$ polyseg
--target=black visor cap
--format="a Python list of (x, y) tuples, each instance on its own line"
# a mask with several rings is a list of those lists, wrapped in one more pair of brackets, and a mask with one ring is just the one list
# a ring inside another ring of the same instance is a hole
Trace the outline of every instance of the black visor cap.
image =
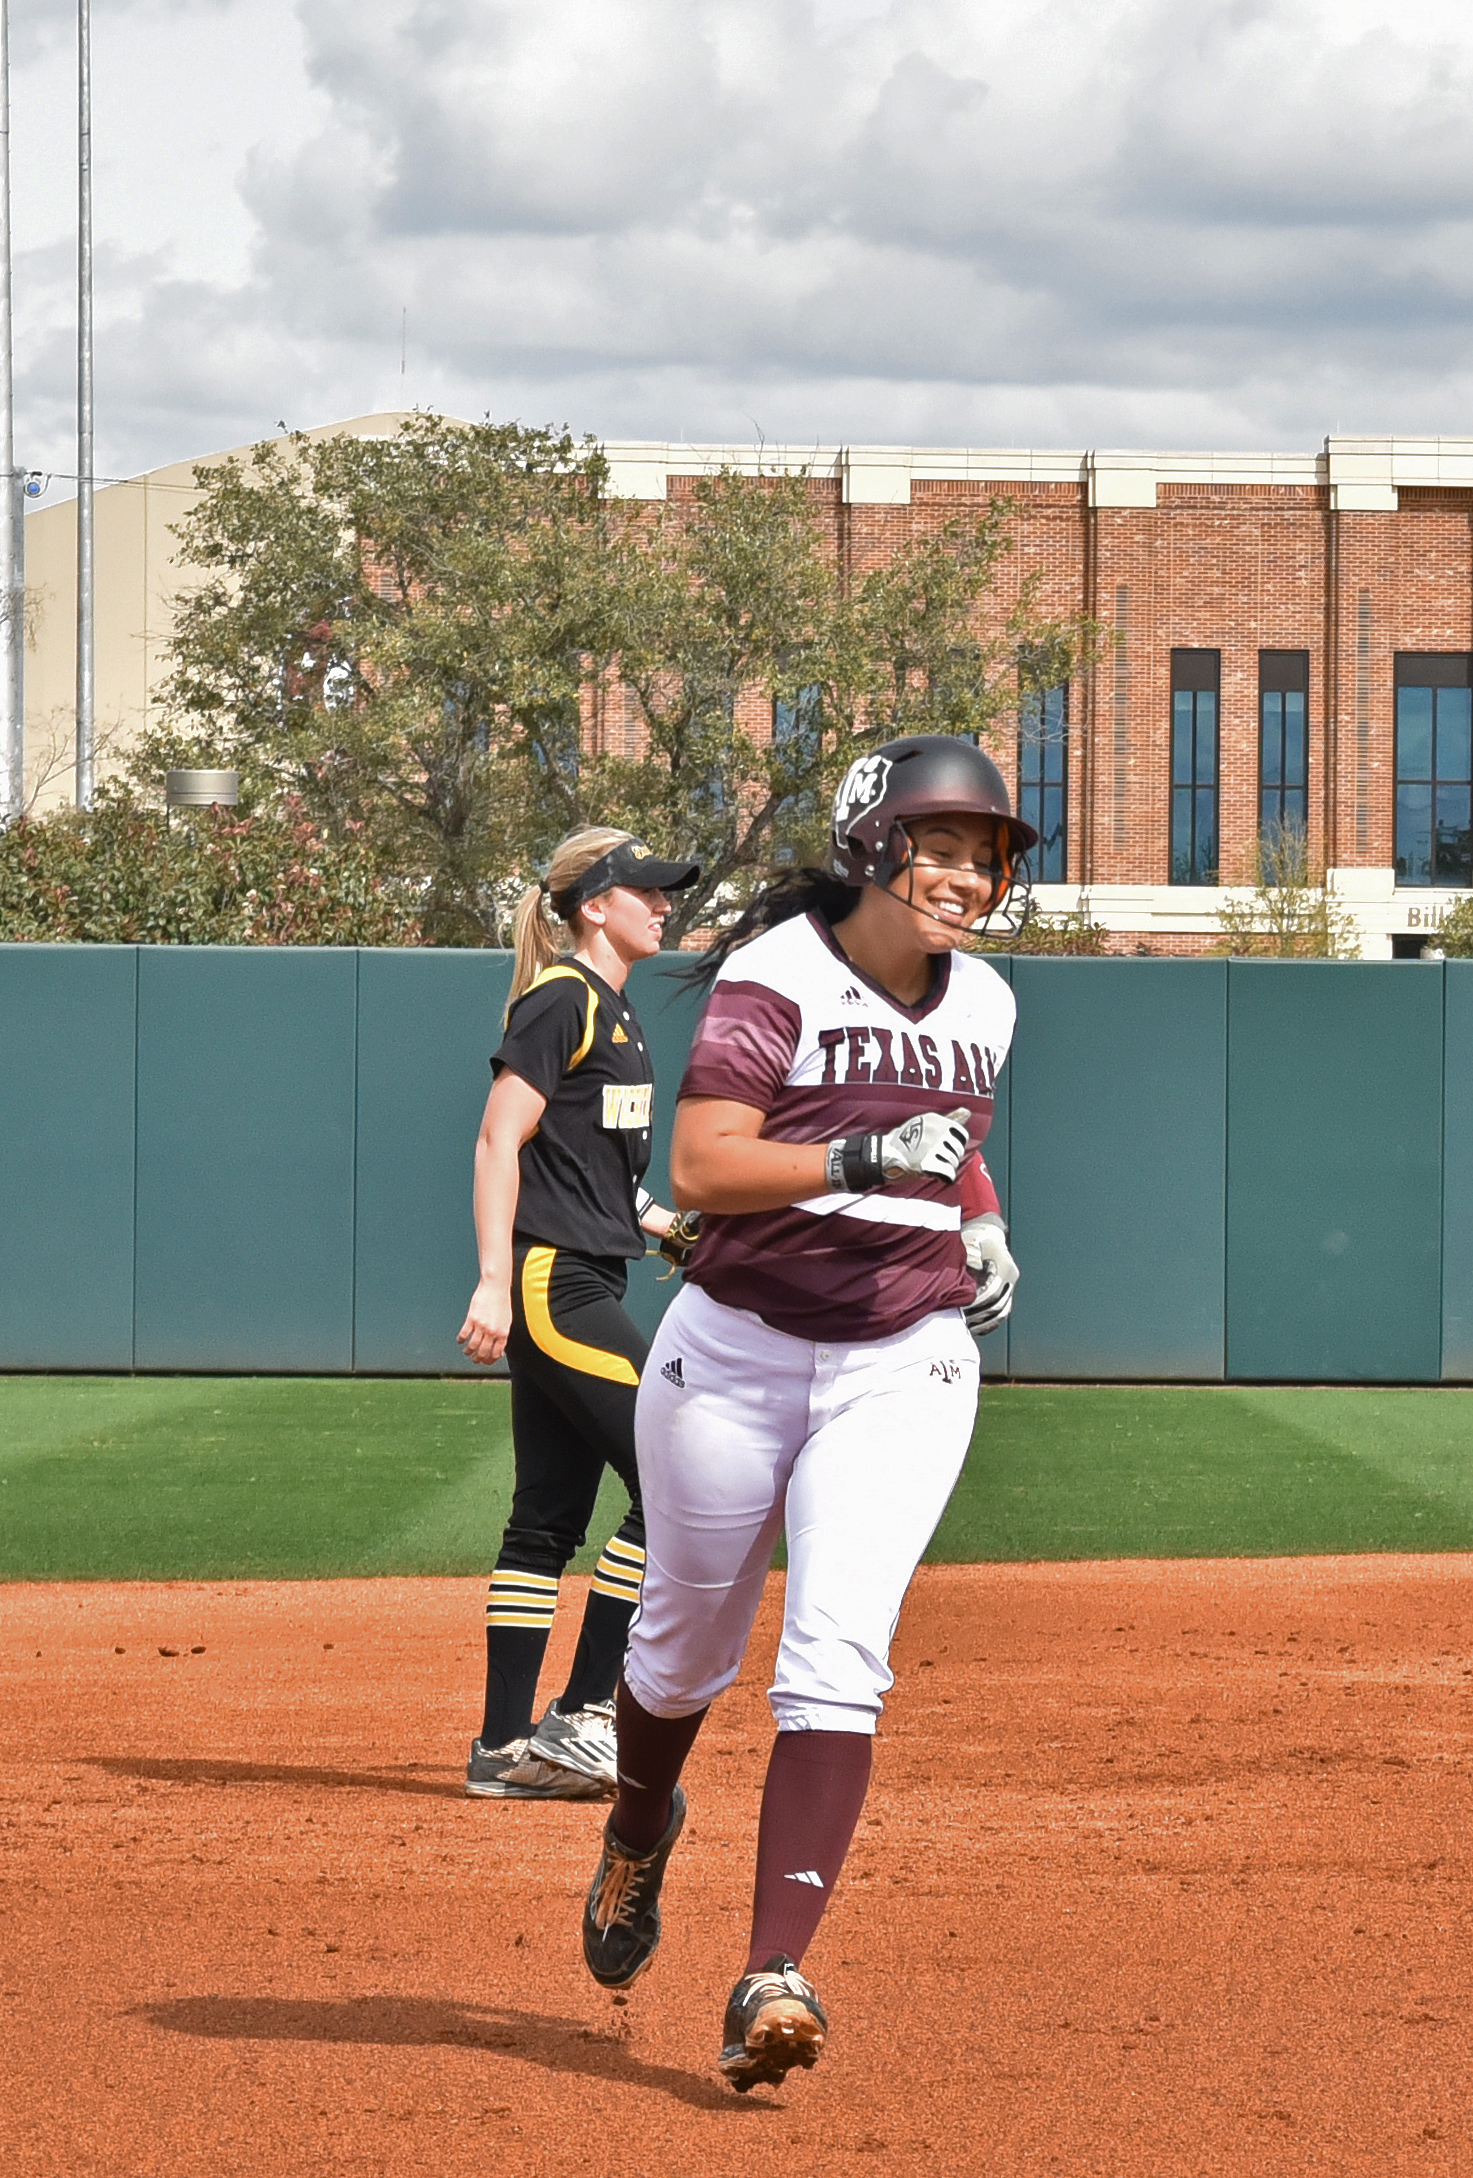
[(564, 921), (585, 901), (618, 886), (671, 893), (685, 889), (699, 880), (700, 864), (693, 862), (678, 862), (659, 858), (643, 842), (632, 840), (619, 843), (554, 899), (554, 908)]

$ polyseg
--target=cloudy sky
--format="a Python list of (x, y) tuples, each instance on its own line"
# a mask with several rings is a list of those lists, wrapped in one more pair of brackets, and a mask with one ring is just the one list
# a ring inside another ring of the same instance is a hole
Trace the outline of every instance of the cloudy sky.
[[(1473, 12), (1444, 0), (780, 0), (93, 0), (98, 271), (98, 466), (114, 476), (296, 426), (402, 405), (562, 422), (610, 437), (1045, 446), (1313, 447), (1328, 430), (1473, 433)], [(20, 459), (59, 474), (74, 468), (74, 0), (11, 0)]]

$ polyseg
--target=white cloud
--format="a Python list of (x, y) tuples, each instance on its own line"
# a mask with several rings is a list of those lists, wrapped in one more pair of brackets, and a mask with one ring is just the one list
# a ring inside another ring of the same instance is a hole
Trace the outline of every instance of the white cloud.
[[(854, 0), (97, 0), (100, 275), (99, 424), (107, 460), (126, 467), (400, 401), (400, 316), (407, 306), (410, 402), (560, 421), (618, 436), (1027, 443), (1311, 445), (1329, 428), (1466, 429), (1473, 313), (1473, 20), (1442, 0), (1399, 13), (1358, 0)], [(69, 380), (70, 0), (45, 0), (18, 66), (17, 163), (25, 426), (46, 448), (65, 444)]]

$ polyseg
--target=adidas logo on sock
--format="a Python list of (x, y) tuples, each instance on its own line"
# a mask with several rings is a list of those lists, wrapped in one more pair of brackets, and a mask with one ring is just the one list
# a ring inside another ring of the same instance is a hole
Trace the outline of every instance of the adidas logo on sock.
[(810, 1869), (806, 1871), (796, 1872), (785, 1875), (784, 1880), (791, 1880), (811, 1887), (824, 1888), (822, 1879), (818, 1872)]
[(678, 1356), (662, 1366), (660, 1373), (662, 1377), (676, 1387), (683, 1389), (687, 1387), (683, 1373), (682, 1358)]

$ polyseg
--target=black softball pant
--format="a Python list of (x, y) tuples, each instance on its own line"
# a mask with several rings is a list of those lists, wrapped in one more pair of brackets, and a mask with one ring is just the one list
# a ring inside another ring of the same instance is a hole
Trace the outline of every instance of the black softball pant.
[(513, 1251), (513, 1320), (506, 1353), (511, 1379), (516, 1488), (497, 1566), (557, 1577), (585, 1540), (605, 1465), (612, 1467), (629, 1493), (632, 1505), (618, 1533), (643, 1552), (644, 1530), (635, 1454), (634, 1415), (638, 1381), (649, 1347), (621, 1306), (628, 1278), (624, 1262), (519, 1241)]
[(570, 1676), (557, 1705), (566, 1715), (612, 1698), (644, 1572), (644, 1527), (634, 1447), (634, 1402), (648, 1346), (621, 1307), (627, 1276), (624, 1262), (520, 1242), (513, 1250), (513, 1320), (506, 1351), (511, 1379), (515, 1481), (512, 1508), (488, 1591), (486, 1697), (481, 1739), (486, 1748), (503, 1747), (530, 1732), (538, 1680), (555, 1613), (560, 1575), (585, 1538), (605, 1466), (611, 1466), (630, 1494), (630, 1510), (602, 1550), (590, 1588)]

